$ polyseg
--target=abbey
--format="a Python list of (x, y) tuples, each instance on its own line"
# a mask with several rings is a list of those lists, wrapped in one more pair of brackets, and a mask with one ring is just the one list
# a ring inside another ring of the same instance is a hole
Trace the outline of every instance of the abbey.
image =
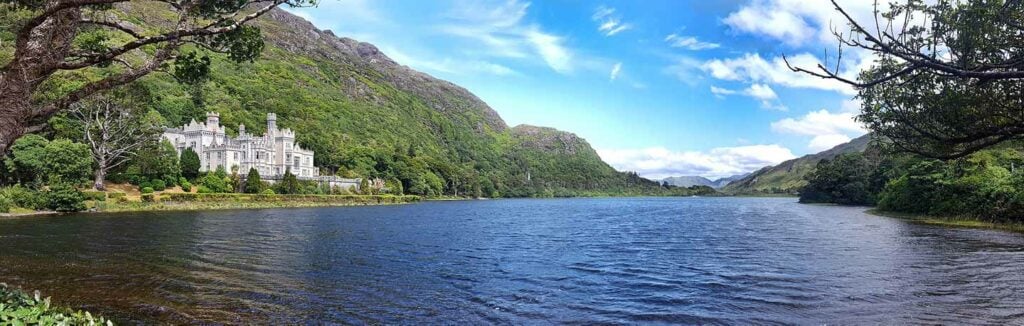
[(209, 112), (205, 123), (199, 123), (194, 120), (187, 124), (178, 128), (166, 128), (162, 136), (171, 142), (179, 153), (186, 148), (191, 148), (200, 156), (201, 171), (213, 171), (222, 166), (229, 172), (236, 167), (238, 172), (243, 175), (251, 168), (255, 168), (261, 176), (272, 178), (282, 176), (288, 168), (300, 179), (318, 179), (319, 171), (313, 164), (314, 152), (300, 147), (295, 141), (295, 134), (291, 129), (278, 129), (276, 114), (267, 113), (267, 126), (265, 135), (255, 135), (247, 133), (243, 124), (238, 126), (238, 136), (233, 138), (228, 136), (224, 127), (220, 126), (219, 113)]

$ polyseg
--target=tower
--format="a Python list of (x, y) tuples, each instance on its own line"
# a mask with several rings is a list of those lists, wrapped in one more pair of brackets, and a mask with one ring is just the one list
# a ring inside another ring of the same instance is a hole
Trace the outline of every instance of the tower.
[(213, 112), (207, 112), (206, 117), (207, 115), (207, 122), (206, 120), (207, 127), (215, 127), (219, 126), (219, 113)]
[(267, 129), (268, 135), (271, 131), (275, 131), (277, 130), (276, 119), (277, 121), (276, 114), (272, 113), (271, 113), (267, 113)]

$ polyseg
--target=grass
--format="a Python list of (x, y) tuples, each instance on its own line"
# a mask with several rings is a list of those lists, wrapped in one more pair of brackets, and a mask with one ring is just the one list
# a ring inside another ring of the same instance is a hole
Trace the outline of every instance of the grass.
[(952, 217), (932, 216), (920, 214), (914, 214), (884, 211), (874, 207), (866, 212), (873, 215), (902, 219), (919, 224), (965, 228), (988, 229), (1001, 230), (1022, 233), (1024, 233), (1024, 223), (1014, 222), (997, 222), (985, 221), (974, 218), (966, 217)]

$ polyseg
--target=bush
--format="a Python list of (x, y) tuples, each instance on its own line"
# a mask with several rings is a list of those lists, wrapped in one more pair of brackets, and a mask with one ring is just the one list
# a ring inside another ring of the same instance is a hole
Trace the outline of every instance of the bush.
[(146, 193), (146, 194), (141, 195), (141, 200), (144, 202), (154, 202), (155, 200), (155, 198), (154, 194), (150, 193)]
[(193, 185), (189, 182), (188, 181), (183, 179), (181, 183), (180, 182), (181, 189), (185, 192), (191, 192)]
[(10, 199), (14, 206), (28, 209), (37, 210), (46, 208), (46, 201), (40, 193), (31, 189), (17, 185), (15, 186), (3, 189), (2, 192), (6, 198)]
[(147, 188), (153, 188), (152, 183), (149, 181), (143, 181), (138, 184), (138, 186), (140, 189)]
[(50, 298), (42, 298), (38, 291), (31, 296), (23, 292), (11, 288), (0, 282), (0, 324), (9, 325), (113, 325), (107, 320), (83, 311), (74, 311), (53, 307)]
[(156, 179), (151, 181), (151, 187), (156, 191), (161, 191), (166, 190), (167, 186), (165, 181), (161, 179)]
[(268, 195), (274, 195), (275, 193), (273, 189), (271, 189), (267, 188), (261, 192), (261, 194)]
[(81, 192), (71, 185), (66, 183), (60, 183), (50, 186), (50, 188), (45, 194), (47, 204), (47, 208), (60, 212), (77, 212), (85, 209), (85, 205), (84, 202), (85, 198)]
[(82, 193), (85, 199), (85, 200), (104, 201), (106, 200), (107, 196), (105, 192), (99, 191), (83, 191)]
[(144, 194), (152, 194), (155, 190), (154, 188), (150, 187), (145, 187), (141, 189), (141, 193)]
[(9, 212), (12, 207), (14, 206), (13, 201), (4, 194), (0, 193), (0, 213), (5, 213)]

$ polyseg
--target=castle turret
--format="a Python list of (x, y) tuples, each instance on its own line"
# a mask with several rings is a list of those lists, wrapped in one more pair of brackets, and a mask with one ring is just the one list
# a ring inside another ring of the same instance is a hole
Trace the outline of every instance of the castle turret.
[(215, 127), (219, 126), (219, 114), (215, 112), (207, 112), (206, 117), (207, 115), (207, 119), (206, 121), (207, 127)]
[(275, 131), (277, 130), (276, 119), (277, 121), (276, 114), (272, 113), (271, 113), (267, 113), (267, 129), (268, 135), (271, 131)]
[(241, 137), (245, 135), (245, 130), (246, 132), (245, 125), (243, 124), (239, 124), (238, 131), (239, 137)]

